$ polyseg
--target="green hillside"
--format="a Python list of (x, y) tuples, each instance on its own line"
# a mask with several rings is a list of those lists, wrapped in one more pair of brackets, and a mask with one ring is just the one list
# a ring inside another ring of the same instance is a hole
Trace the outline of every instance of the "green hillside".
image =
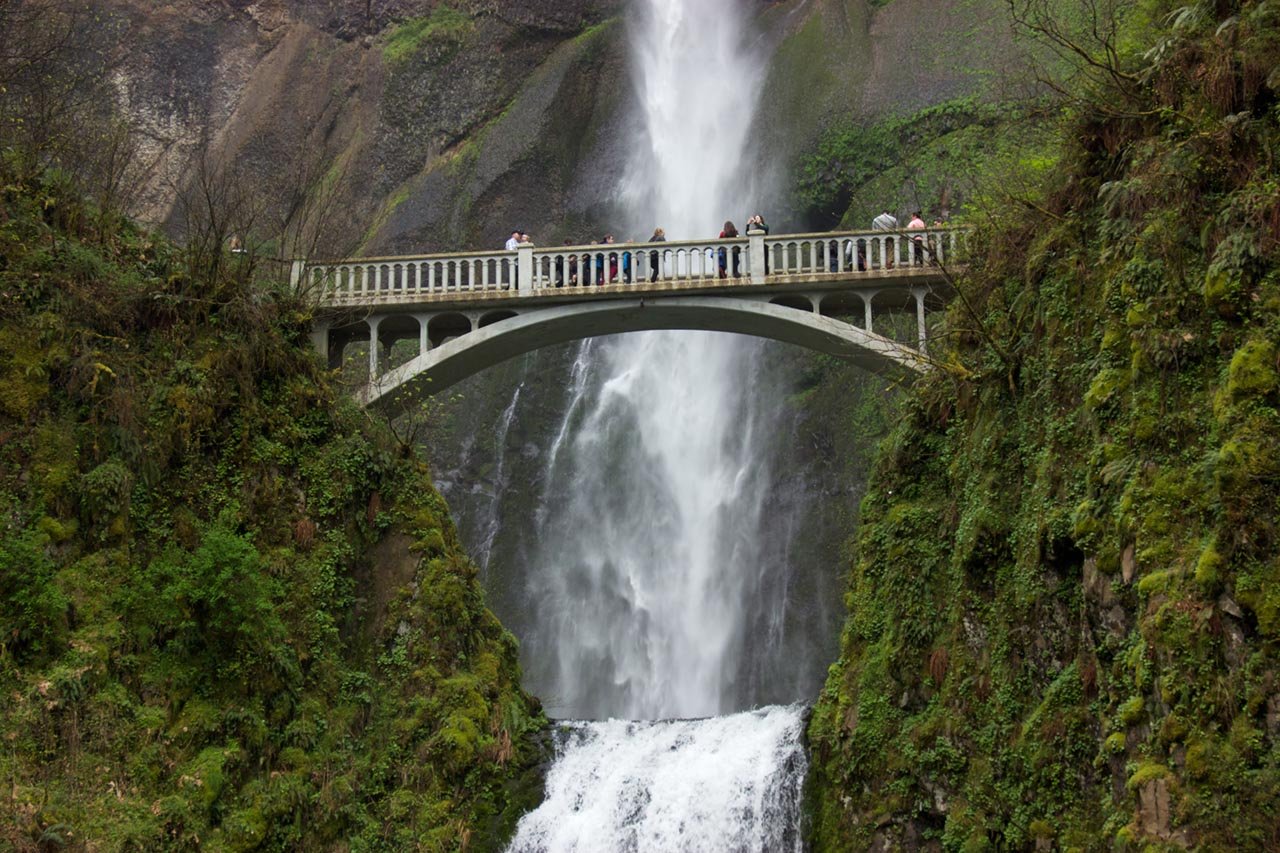
[(919, 382), (882, 454), (861, 514), (841, 648), (810, 726), (816, 769), (811, 800), (818, 849), (1070, 850), (1275, 849), (1280, 793), (1280, 591), (1280, 373), (1280, 169), (1280, 8), (1268, 1), (1143, 5), (1107, 51), (1095, 50), (1071, 88), (1051, 165), (1031, 191), (1006, 192), (999, 207), (973, 210), (979, 230), (960, 299), (951, 307), (947, 367)]
[(253, 268), (250, 256), (186, 253), (81, 201), (78, 182), (60, 170), (19, 171), (10, 156), (0, 178), (0, 662), (1, 848), (20, 850), (484, 849), (507, 826), (499, 813), (519, 786), (508, 787), (534, 756), (527, 735), (541, 724), (540, 710), (520, 690), (515, 642), (486, 608), (476, 575), (421, 461), (341, 395), (308, 348), (305, 307)]

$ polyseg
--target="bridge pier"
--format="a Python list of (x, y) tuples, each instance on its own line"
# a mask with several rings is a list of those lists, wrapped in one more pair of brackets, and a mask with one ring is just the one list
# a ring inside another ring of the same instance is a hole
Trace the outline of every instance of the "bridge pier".
[(752, 229), (747, 231), (749, 243), (748, 250), (748, 265), (750, 272), (750, 279), (752, 284), (766, 284), (766, 274), (767, 260), (765, 244), (765, 232), (757, 229)]
[(329, 322), (321, 320), (315, 320), (310, 333), (310, 339), (313, 347), (321, 356), (327, 365), (330, 362), (329, 353), (329, 337), (331, 326)]
[(371, 382), (379, 376), (379, 350), (381, 343), (378, 332), (383, 316), (371, 316), (364, 321), (368, 324), (370, 331), (369, 364), (369, 374)]
[(925, 316), (925, 298), (926, 292), (922, 289), (918, 287), (912, 287), (912, 294), (916, 302), (917, 316), (918, 338), (918, 347), (921, 353), (927, 353), (927, 330)]

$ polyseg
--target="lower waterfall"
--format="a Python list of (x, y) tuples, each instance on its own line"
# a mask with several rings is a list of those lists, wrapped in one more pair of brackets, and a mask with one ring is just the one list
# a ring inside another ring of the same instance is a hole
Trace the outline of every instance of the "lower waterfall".
[(808, 765), (802, 744), (805, 713), (800, 706), (774, 707), (708, 719), (635, 722), (616, 720), (562, 724), (557, 734), (557, 759), (547, 778), (545, 802), (523, 819), (508, 850), (512, 853), (555, 853), (723, 851), (730, 853), (779, 853), (803, 850), (799, 826), (802, 782)]

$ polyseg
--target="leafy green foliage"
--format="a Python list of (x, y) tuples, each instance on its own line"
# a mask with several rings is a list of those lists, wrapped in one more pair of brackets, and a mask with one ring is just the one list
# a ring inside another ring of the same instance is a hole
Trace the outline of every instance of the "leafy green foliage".
[(0, 826), (0, 845), (8, 849), (250, 849), (473, 850), (500, 845), (516, 778), (526, 778), (535, 754), (530, 738), (544, 722), (536, 703), (520, 691), (516, 641), (494, 619), (427, 471), (386, 429), (344, 398), (307, 347), (308, 312), (280, 283), (247, 277), (229, 257), (206, 266), (122, 220), (107, 227), (65, 172), (0, 173), (0, 628), (0, 763), (11, 820)]
[(1274, 152), (1280, 149), (1280, 9), (1270, 2), (1143, 4), (1139, 19), (1161, 27), (1143, 39), (1126, 29), (1113, 80), (1071, 102), (1055, 170), (1016, 212), (995, 207), (977, 239), (969, 275), (960, 282), (969, 306), (951, 308), (948, 361), (969, 369), (923, 379), (888, 442), (862, 509), (841, 649), (809, 727), (816, 765), (811, 806), (818, 850), (939, 843), (946, 849), (1268, 849), (1278, 843), (1272, 816), (1280, 807), (1280, 594), (1280, 461), (1280, 387), (1276, 349), (1280, 336), (1280, 225)]
[(865, 228), (885, 208), (901, 213), (920, 208), (930, 220), (958, 212), (974, 197), (990, 191), (982, 180), (997, 170), (1018, 167), (1035, 178), (1052, 165), (1041, 149), (1047, 117), (1036, 105), (997, 104), (967, 97), (928, 107), (910, 115), (892, 117), (869, 125), (845, 124), (826, 133), (814, 153), (805, 160), (799, 182), (799, 198), (810, 221), (817, 227)]

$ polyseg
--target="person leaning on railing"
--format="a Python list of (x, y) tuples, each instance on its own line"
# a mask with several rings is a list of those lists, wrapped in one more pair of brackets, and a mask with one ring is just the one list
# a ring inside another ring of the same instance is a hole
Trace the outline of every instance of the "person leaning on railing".
[[(924, 261), (924, 234), (917, 234), (911, 237), (912, 243), (913, 259), (914, 265), (923, 265)], [(926, 227), (921, 211), (914, 211), (907, 227), (907, 231), (923, 231)]]
[[(898, 227), (898, 219), (886, 209), (872, 221), (872, 229), (876, 231), (895, 231)], [(884, 239), (882, 255), (882, 261), (885, 268), (892, 268), (894, 264), (895, 244), (893, 237)]]

